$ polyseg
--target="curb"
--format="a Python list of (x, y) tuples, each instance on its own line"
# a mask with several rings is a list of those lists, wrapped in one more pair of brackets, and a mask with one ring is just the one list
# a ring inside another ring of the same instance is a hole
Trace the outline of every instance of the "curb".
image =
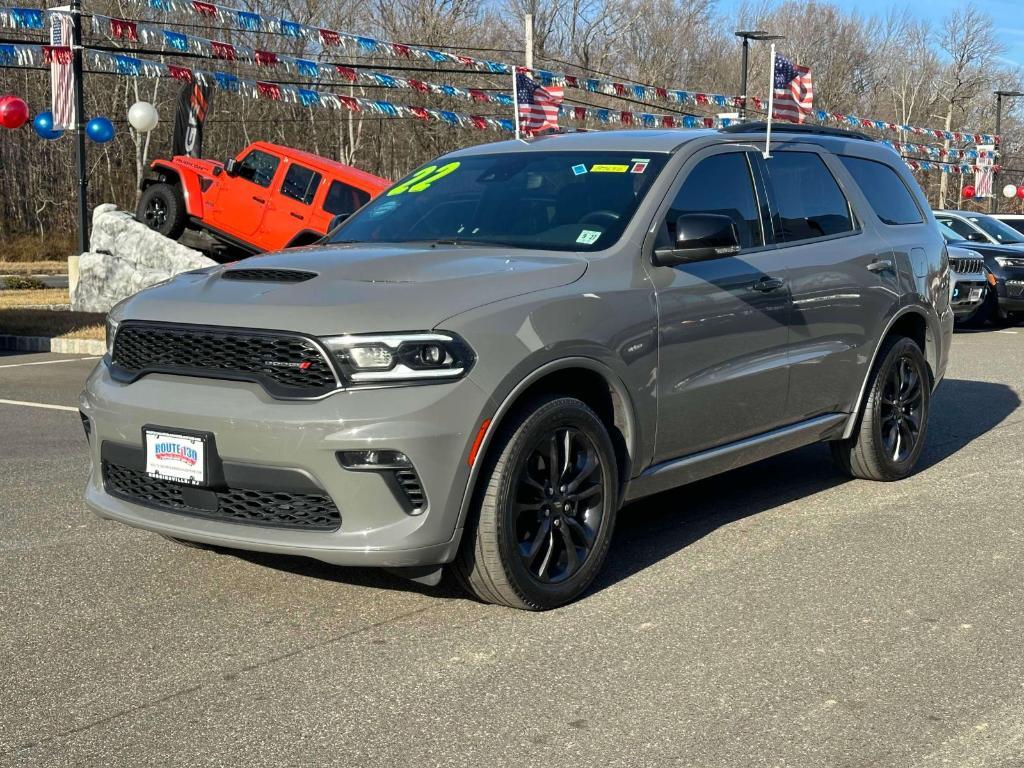
[(106, 344), (103, 340), (93, 339), (75, 339), (33, 336), (0, 335), (0, 350), (34, 352), (47, 352), (65, 354), (97, 355), (102, 357), (106, 352)]

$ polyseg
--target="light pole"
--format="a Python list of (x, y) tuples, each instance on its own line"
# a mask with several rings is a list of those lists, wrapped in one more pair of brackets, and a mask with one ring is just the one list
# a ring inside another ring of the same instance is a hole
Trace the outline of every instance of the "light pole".
[[(996, 136), (999, 136), (1001, 128), (1001, 123), (1002, 101), (1003, 97), (1011, 98), (1024, 96), (1024, 92), (1019, 91), (997, 90), (994, 93), (996, 97), (996, 109), (995, 132)], [(990, 205), (990, 213), (995, 214), (998, 210), (998, 202), (1001, 191), (998, 186), (997, 180), (998, 172), (993, 169), (993, 190), (992, 199)], [(993, 161), (994, 165), (999, 158), (999, 143), (996, 143), (996, 157)]]
[(742, 103), (740, 112), (742, 117), (746, 117), (747, 103), (747, 89), (749, 40), (782, 40), (785, 36), (772, 34), (766, 31), (760, 30), (739, 30), (734, 32), (734, 35), (742, 39), (741, 74), (741, 95)]

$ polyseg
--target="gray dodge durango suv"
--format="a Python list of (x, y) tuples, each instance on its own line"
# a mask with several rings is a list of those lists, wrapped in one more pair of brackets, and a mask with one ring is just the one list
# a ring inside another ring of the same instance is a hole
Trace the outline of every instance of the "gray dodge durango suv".
[(828, 441), (841, 470), (862, 479), (897, 480), (911, 473), (925, 440), (931, 394), (946, 368), (953, 321), (946, 248), (923, 196), (897, 154), (877, 142), (827, 129), (777, 128), (766, 159), (763, 124), (719, 131), (621, 131), (572, 134), (471, 147), (431, 161), (354, 214), (320, 244), (181, 275), (120, 303), (108, 318), (108, 353), (88, 379), (80, 404), (94, 462), (85, 500), (99, 515), (195, 544), (309, 556), (333, 564), (384, 567), (435, 584), (446, 564), (469, 590), (483, 600), (526, 609), (552, 608), (580, 596), (601, 569), (623, 503), (817, 441)]

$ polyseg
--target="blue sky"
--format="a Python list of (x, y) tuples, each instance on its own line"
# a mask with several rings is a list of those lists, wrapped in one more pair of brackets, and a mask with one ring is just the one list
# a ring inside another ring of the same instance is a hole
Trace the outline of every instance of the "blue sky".
[[(996, 35), (1005, 44), (1004, 62), (1007, 66), (1024, 68), (1024, 2), (1020, 0), (977, 0), (970, 4), (994, 18)], [(929, 18), (937, 24), (951, 11), (966, 4), (963, 0), (906, 0), (894, 2), (890, 0), (829, 0), (843, 9), (857, 9), (863, 15), (885, 15), (890, 8), (906, 8), (920, 18)], [(724, 0), (722, 6), (727, 12), (731, 5), (739, 4), (731, 0)]]

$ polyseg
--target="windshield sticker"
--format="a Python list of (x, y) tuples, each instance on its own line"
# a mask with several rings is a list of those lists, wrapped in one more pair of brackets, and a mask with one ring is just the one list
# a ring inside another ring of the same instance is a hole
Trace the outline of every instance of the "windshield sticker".
[(649, 159), (633, 159), (633, 164), (630, 170), (630, 173), (637, 174), (641, 174), (645, 172), (649, 163)]
[(596, 164), (591, 166), (590, 171), (594, 173), (626, 173), (629, 169), (629, 165), (613, 164)]
[(461, 162), (453, 162), (440, 167), (433, 165), (422, 168), (417, 171), (405, 181), (395, 186), (386, 193), (388, 198), (409, 192), (415, 193), (424, 191), (436, 182), (452, 173), (460, 167)]
[(578, 176), (587, 173), (587, 167), (583, 164), (578, 164), (571, 167), (574, 175)]
[(600, 231), (588, 230), (582, 230), (576, 241), (578, 243), (588, 245), (595, 243), (602, 233)]

